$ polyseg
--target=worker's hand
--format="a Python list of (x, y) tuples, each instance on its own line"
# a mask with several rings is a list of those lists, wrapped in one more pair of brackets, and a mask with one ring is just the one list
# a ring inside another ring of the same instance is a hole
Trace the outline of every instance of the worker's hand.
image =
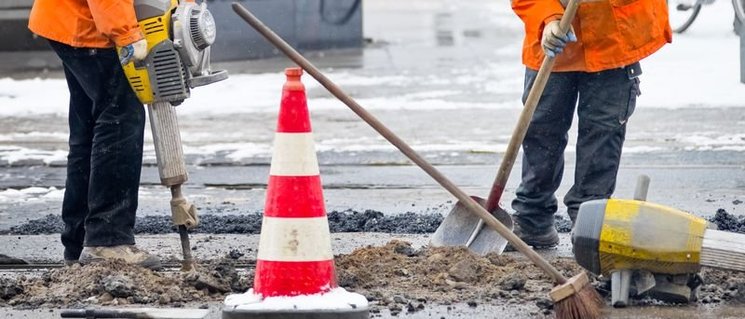
[(139, 62), (145, 59), (147, 55), (147, 42), (144, 38), (140, 40), (121, 48), (119, 54), (121, 64), (124, 65), (128, 64), (131, 61)]
[(573, 42), (578, 41), (571, 26), (566, 35), (562, 34), (559, 20), (554, 20), (545, 25), (542, 36), (541, 44), (546, 55), (553, 57), (561, 53), (568, 42)]

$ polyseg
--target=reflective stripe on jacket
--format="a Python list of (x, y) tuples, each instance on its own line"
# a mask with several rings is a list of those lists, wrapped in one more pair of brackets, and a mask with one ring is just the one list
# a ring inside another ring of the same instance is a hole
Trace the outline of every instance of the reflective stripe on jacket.
[(94, 48), (108, 48), (116, 45), (125, 46), (144, 38), (136, 19), (133, 3), (134, 0), (35, 0), (29, 18), (29, 29), (37, 35), (75, 47)]
[[(639, 61), (655, 52), (665, 44), (672, 41), (672, 32), (669, 24), (666, 0), (582, 0), (573, 24), (578, 41), (569, 43), (565, 49), (556, 59), (554, 71), (578, 71), (593, 72), (622, 67)], [(512, 9), (524, 22), (526, 35), (524, 40), (522, 59), (524, 64), (531, 69), (539, 69), (544, 56), (541, 44), (542, 31), (546, 23), (560, 18), (564, 10), (559, 0), (512, 0)]]

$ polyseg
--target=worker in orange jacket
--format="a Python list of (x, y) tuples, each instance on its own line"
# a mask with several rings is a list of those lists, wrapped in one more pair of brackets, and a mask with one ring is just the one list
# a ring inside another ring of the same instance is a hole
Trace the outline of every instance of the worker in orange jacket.
[[(49, 40), (50, 45), (61, 59), (70, 94), (68, 122), (70, 130), (66, 185), (61, 214), (65, 225), (61, 240), (65, 248), (64, 257), (66, 264), (116, 258), (151, 268), (160, 268), (160, 259), (135, 247), (134, 227), (142, 162), (145, 115), (144, 108), (129, 85), (119, 60), (143, 60), (147, 55), (147, 44), (137, 22), (132, 0), (36, 0), (30, 14), (29, 27), (32, 32)], [(121, 58), (114, 46), (124, 47)]]
[(574, 184), (564, 198), (568, 214), (574, 222), (581, 203), (590, 200), (610, 197), (614, 190), (627, 123), (634, 110), (639, 90), (641, 70), (639, 61), (653, 53), (672, 40), (665, 0), (585, 0), (581, 2), (570, 31), (566, 35), (561, 32), (558, 24), (568, 0), (511, 0), (513, 11), (524, 21), (525, 32), (522, 59), (526, 67), (523, 101), (525, 101), (545, 55), (556, 56), (554, 68), (537, 107), (523, 143), (522, 180), (512, 204), (514, 211), (515, 231), (526, 243), (537, 248), (554, 247), (560, 242), (554, 223), (554, 214), (559, 210), (555, 193), (560, 185), (563, 174), (565, 149), (575, 110), (579, 119)]

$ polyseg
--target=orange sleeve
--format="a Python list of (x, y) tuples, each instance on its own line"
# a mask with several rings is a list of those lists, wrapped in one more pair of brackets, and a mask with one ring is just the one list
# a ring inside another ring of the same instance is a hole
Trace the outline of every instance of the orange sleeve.
[(133, 0), (87, 0), (95, 24), (97, 29), (116, 43), (117, 46), (125, 46), (135, 42), (144, 38), (137, 21), (134, 8)]
[(537, 36), (539, 41), (544, 27), (548, 22), (560, 19), (564, 12), (564, 8), (559, 0), (512, 0), (511, 5), (513, 10), (523, 21), (525, 25), (526, 37)]

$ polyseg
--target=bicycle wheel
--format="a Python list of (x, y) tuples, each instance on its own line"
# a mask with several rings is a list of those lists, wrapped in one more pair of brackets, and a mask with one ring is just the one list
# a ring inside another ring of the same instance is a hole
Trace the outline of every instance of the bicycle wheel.
[[(700, 11), (702, 6), (700, 2), (696, 0), (667, 0), (670, 24), (674, 33), (681, 33), (688, 29), (692, 23), (693, 23)], [(742, 1), (740, 0), (732, 0), (735, 1)]]
[(733, 7), (735, 12), (736, 20), (740, 23), (742, 23), (745, 19), (745, 1), (743, 0), (732, 0)]

